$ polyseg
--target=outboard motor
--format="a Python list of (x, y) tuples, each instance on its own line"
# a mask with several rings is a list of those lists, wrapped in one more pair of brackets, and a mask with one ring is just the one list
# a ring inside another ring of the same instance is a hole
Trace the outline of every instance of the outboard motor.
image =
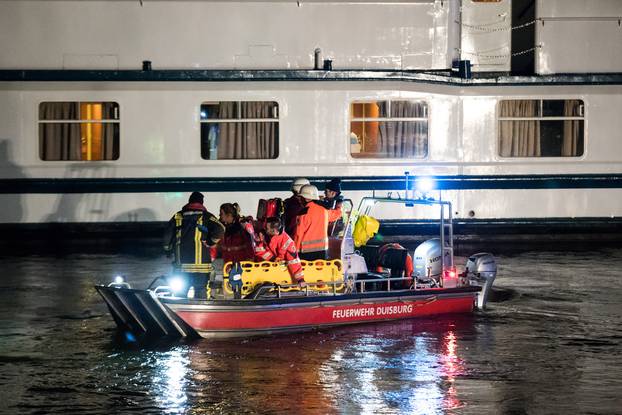
[(424, 281), (433, 280), (438, 283), (442, 274), (441, 259), (441, 244), (439, 238), (434, 238), (426, 241), (419, 245), (415, 250), (413, 255), (414, 275), (418, 280)]
[(465, 272), (469, 285), (473, 285), (482, 286), (482, 291), (478, 294), (477, 306), (480, 310), (484, 309), (491, 288), (497, 273), (497, 264), (492, 254), (486, 253), (478, 253), (469, 257), (466, 266)]

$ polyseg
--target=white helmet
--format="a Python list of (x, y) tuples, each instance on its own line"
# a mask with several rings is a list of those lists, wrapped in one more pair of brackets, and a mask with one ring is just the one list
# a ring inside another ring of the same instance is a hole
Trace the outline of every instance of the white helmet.
[(297, 178), (292, 182), (291, 189), (295, 194), (299, 194), (300, 191), (302, 186), (310, 184), (309, 180), (305, 178)]
[(313, 185), (308, 184), (303, 186), (302, 186), (299, 193), (300, 196), (306, 199), (313, 200), (319, 200), (319, 196), (317, 187)]

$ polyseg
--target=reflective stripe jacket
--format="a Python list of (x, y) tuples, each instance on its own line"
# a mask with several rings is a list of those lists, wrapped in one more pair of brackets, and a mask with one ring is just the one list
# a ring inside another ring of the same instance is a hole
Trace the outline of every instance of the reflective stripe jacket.
[(305, 279), (301, 263), (294, 242), (287, 233), (283, 231), (279, 234), (271, 237), (269, 243), (268, 248), (272, 259), (279, 261), (285, 261), (291, 277), (294, 282), (298, 282)]
[(306, 211), (298, 216), (297, 225), (294, 239), (296, 248), (302, 253), (324, 251), (328, 250), (328, 242), (327, 231), (329, 222), (333, 222), (341, 217), (341, 208), (329, 210), (317, 203), (309, 202), (306, 207)]
[(259, 238), (255, 242), (255, 260), (259, 262), (264, 261), (268, 261), (274, 256), (270, 251), (266, 242), (263, 238), (263, 234), (259, 233)]
[(186, 205), (172, 217), (167, 226), (164, 238), (164, 251), (173, 252), (175, 257), (174, 266), (181, 271), (190, 272), (208, 272), (212, 270), (211, 262), (210, 247), (217, 243), (222, 237), (224, 233), (224, 227), (202, 204), (195, 203)]

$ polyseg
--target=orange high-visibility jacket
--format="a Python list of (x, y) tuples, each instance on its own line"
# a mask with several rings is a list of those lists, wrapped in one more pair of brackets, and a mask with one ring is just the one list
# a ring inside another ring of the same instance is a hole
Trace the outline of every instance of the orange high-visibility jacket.
[(327, 231), (329, 222), (333, 222), (341, 217), (341, 209), (327, 209), (317, 203), (309, 202), (306, 206), (306, 212), (298, 216), (294, 241), (298, 251), (303, 253), (323, 251), (328, 250), (328, 240)]

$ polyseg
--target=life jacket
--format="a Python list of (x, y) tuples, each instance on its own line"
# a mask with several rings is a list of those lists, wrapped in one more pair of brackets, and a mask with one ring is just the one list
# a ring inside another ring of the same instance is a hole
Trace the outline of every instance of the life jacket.
[(290, 275), (294, 282), (298, 282), (305, 279), (301, 263), (294, 242), (287, 233), (283, 231), (279, 234), (271, 237), (268, 246), (270, 253), (275, 260), (280, 261), (285, 261)]
[(329, 210), (316, 203), (310, 202), (306, 206), (306, 210), (302, 214), (298, 216), (294, 241), (298, 251), (303, 253), (324, 251), (328, 251), (328, 240), (327, 231), (329, 222), (333, 222), (341, 217), (341, 208)]
[(236, 222), (227, 226), (221, 244), (222, 257), (224, 263), (231, 262), (252, 261), (254, 258), (254, 251), (253, 236), (247, 230), (243, 224), (239, 222)]

